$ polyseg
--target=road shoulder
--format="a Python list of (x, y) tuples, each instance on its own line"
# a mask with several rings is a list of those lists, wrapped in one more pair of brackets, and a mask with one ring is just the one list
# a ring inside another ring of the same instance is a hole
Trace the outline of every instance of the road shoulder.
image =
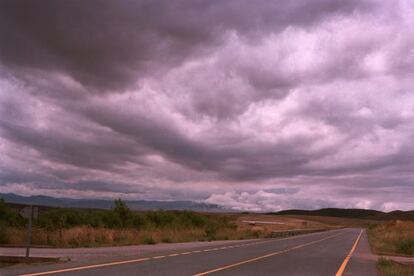
[(379, 275), (379, 272), (377, 268), (377, 261), (378, 257), (372, 253), (368, 240), (366, 231), (364, 230), (358, 245), (355, 250), (355, 251), (351, 257), (349, 262), (344, 272), (344, 275), (362, 276), (371, 275)]

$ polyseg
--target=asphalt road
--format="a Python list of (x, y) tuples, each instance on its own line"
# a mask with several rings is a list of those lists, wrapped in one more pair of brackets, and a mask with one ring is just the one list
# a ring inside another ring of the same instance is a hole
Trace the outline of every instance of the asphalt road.
[(131, 275), (257, 275), (365, 275), (369, 276), (378, 274), (375, 261), (370, 253), (364, 231), (360, 229), (341, 229), (292, 237), (284, 239), (269, 239), (219, 244), (199, 243), (199, 246), (194, 246), (189, 250), (184, 248), (138, 255), (134, 258), (132, 257), (121, 259), (114, 253), (113, 260), (100, 261), (70, 262), (57, 264), (14, 267), (0, 270), (0, 275)]

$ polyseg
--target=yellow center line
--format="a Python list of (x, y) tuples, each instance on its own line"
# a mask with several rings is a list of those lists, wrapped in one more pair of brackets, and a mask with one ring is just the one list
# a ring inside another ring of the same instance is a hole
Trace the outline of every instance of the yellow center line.
[(342, 276), (347, 264), (349, 261), (356, 248), (359, 241), (363, 232), (363, 230), (361, 230), (351, 249), (350, 251), (344, 260), (339, 269), (335, 275), (336, 276)]
[(177, 256), (180, 254), (178, 253), (172, 253), (174, 254), (170, 254), (167, 256), (172, 257)]
[(58, 270), (35, 273), (27, 274), (20, 275), (23, 276), (31, 276), (46, 275), (56, 273), (61, 273), (66, 272), (77, 271), (87, 269), (104, 267), (109, 266), (124, 264), (131, 263), (140, 262), (145, 261), (151, 259), (149, 258), (142, 258), (138, 259), (124, 261), (114, 262), (102, 264), (93, 265), (77, 267), (73, 268), (62, 269)]
[(192, 275), (195, 276), (200, 276), (209, 274), (224, 270), (238, 266), (260, 260), (266, 258), (281, 254), (286, 253), (290, 251), (305, 247), (325, 240), (336, 237), (345, 233), (340, 233), (335, 235), (334, 235), (320, 239), (310, 242), (303, 244), (298, 245), (284, 250), (278, 251), (268, 254), (250, 259), (236, 263), (221, 267), (204, 272), (199, 273)]

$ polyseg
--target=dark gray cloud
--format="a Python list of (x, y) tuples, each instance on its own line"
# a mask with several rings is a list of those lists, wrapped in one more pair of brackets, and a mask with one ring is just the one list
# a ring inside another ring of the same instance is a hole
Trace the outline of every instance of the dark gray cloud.
[(394, 5), (376, 1), (296, 1), (279, 2), (263, 1), (79, 1), (61, 2), (1, 1), (0, 6), (0, 175), (0, 191), (32, 194), (36, 193), (74, 197), (103, 197), (124, 195), (132, 198), (205, 200), (238, 209), (263, 210), (336, 206), (388, 209), (414, 207), (406, 195), (413, 194), (414, 147), (411, 142), (414, 135), (414, 98), (412, 81), (414, 64), (413, 4), (403, 0)]
[(176, 65), (195, 55), (208, 53), (210, 47), (218, 47), (227, 31), (234, 31), (243, 35), (261, 36), (262, 32), (278, 32), (291, 25), (308, 26), (328, 17), (350, 13), (356, 10), (369, 8), (368, 2), (352, 1), (344, 3), (321, 0), (315, 1), (311, 4), (307, 1), (297, 1), (290, 3), (274, 3), (267, 1), (254, 2), (248, 1), (229, 1), (225, 3), (217, 1), (93, 1), (86, 3), (82, 1), (71, 1), (63, 4), (52, 0), (39, 3), (32, 1), (2, 1), (0, 8), (0, 38), (2, 42), (0, 57), (3, 63), (9, 67), (42, 69), (66, 73), (95, 91), (119, 90), (127, 87), (149, 71), (156, 74), (160, 70)]

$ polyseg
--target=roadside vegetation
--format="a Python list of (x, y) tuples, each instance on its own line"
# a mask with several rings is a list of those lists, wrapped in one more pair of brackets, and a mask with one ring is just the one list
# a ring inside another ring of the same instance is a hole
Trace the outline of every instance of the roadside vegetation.
[(399, 220), (395, 221), (384, 222), (379, 224), (374, 224), (368, 227), (367, 231), (370, 244), (372, 249), (376, 254), (389, 255), (395, 255), (414, 256), (414, 221), (402, 221)]
[[(138, 212), (130, 210), (122, 200), (118, 199), (114, 203), (114, 208), (110, 210), (77, 209), (57, 208), (45, 210), (39, 213), (39, 219), (35, 221), (33, 229), (33, 244), (66, 247), (84, 247), (141, 244), (152, 244), (159, 243), (218, 240), (255, 238), (261, 237), (264, 233), (247, 229), (240, 229), (235, 222), (234, 217), (223, 214), (207, 214), (188, 211), (146, 211)], [(24, 244), (26, 235), (25, 221), (17, 211), (9, 207), (0, 199), (0, 244)]]
[[(370, 225), (367, 230), (369, 242), (374, 253), (381, 255), (391, 255), (414, 256), (414, 221), (405, 221), (398, 220), (394, 221), (391, 221), (380, 223)], [(378, 262), (378, 268), (383, 276), (403, 276), (414, 275), (414, 266), (410, 265), (400, 264), (396, 262), (382, 258), (380, 258)]]
[(382, 276), (410, 276), (414, 275), (414, 266), (410, 265), (403, 265), (393, 261), (384, 259), (383, 258), (378, 261), (378, 268), (381, 273)]
[(7, 242), (7, 234), (8, 230), (12, 227), (19, 227), (23, 225), (24, 225), (25, 221), (16, 211), (10, 208), (9, 209), (1, 198), (0, 201), (0, 244), (8, 243)]

